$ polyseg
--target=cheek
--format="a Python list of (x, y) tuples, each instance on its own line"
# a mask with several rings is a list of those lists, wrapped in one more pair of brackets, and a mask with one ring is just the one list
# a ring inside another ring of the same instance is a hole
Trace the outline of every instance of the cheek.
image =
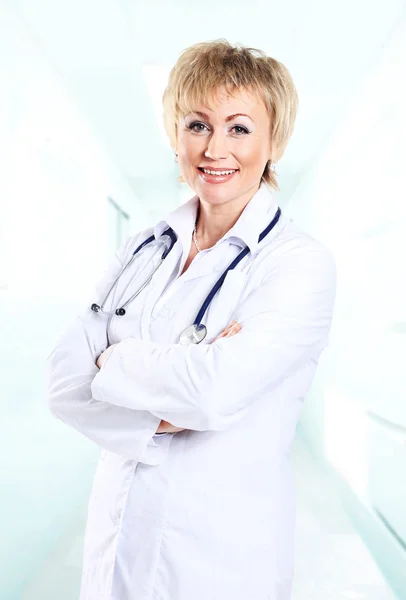
[(200, 154), (202, 144), (200, 139), (196, 138), (193, 138), (189, 135), (183, 135), (185, 136), (180, 136), (179, 141), (178, 150), (179, 148), (179, 161), (182, 161), (185, 165), (189, 163), (195, 163), (195, 157)]
[(178, 161), (181, 167), (186, 168), (190, 168), (195, 164), (196, 160), (196, 153), (189, 149), (184, 147), (181, 154), (179, 154), (179, 158)]
[(260, 148), (256, 146), (252, 148), (245, 148), (243, 152), (240, 152), (237, 156), (240, 163), (244, 166), (248, 168), (262, 168), (262, 164), (266, 162), (267, 156), (262, 147)]
[(240, 141), (239, 145), (237, 143), (229, 149), (242, 161), (244, 161), (248, 164), (253, 163), (261, 163), (263, 159), (267, 160), (269, 155), (269, 144), (266, 138), (261, 136), (251, 135), (251, 136)]

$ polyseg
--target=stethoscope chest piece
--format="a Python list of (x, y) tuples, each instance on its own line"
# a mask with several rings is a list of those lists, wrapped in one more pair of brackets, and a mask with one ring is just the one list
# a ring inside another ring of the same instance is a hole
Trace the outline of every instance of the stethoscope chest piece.
[(205, 325), (201, 324), (197, 325), (198, 324), (193, 324), (186, 328), (181, 334), (179, 339), (179, 343), (184, 346), (187, 346), (193, 344), (198, 344), (204, 340), (207, 334), (207, 329)]

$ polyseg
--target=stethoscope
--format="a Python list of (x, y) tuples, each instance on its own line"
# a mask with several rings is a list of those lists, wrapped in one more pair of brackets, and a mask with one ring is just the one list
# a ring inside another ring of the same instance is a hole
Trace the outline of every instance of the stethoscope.
[[(155, 240), (155, 236), (152, 235), (136, 248), (131, 258), (121, 271), (110, 288), (100, 306), (94, 302), (91, 306), (91, 310), (96, 313), (100, 312), (109, 315), (109, 321), (107, 325), (107, 331), (110, 320), (114, 315), (123, 317), (126, 313), (126, 308), (142, 291), (149, 283), (154, 275), (170, 252), (177, 241), (177, 237), (172, 228), (170, 227), (162, 233), (161, 237), (165, 236), (169, 236), (169, 244), (165, 243), (165, 249), (162, 255), (159, 263), (145, 283), (120, 307), (113, 312), (104, 311), (104, 305), (123, 274), (129, 267), (135, 259), (137, 254), (147, 245)], [(214, 297), (222, 285), (228, 272), (234, 269), (250, 251), (247, 245), (238, 255), (227, 268), (215, 284), (204, 301), (192, 325), (188, 326), (181, 334), (179, 339), (179, 343), (184, 346), (201, 343), (207, 335), (207, 327), (201, 322)], [(281, 215), (281, 209), (278, 208), (276, 214), (272, 220), (259, 236), (258, 243), (260, 243), (272, 230), (276, 225)]]

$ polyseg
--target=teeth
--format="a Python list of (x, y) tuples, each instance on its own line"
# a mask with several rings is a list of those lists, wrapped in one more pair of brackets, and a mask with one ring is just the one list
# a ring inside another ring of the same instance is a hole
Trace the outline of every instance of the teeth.
[(220, 171), (212, 171), (207, 169), (203, 169), (203, 172), (208, 174), (215, 175), (225, 175), (230, 174), (236, 172), (236, 170)]

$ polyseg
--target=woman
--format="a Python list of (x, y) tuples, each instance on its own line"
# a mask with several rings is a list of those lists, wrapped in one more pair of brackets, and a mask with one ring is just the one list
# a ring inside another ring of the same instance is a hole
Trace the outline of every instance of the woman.
[[(293, 574), (295, 501), (289, 451), (304, 397), (313, 379), (319, 356), (327, 344), (335, 293), (335, 267), (331, 252), (280, 214), (270, 188), (278, 189), (273, 165), (282, 155), (293, 129), (297, 105), (297, 93), (286, 67), (263, 53), (220, 40), (194, 45), (183, 52), (172, 70), (163, 100), (165, 125), (184, 180), (197, 194), (154, 227), (131, 238), (119, 249), (115, 261), (98, 286), (96, 297), (99, 306), (137, 247), (154, 233), (155, 240), (146, 245), (118, 280), (103, 309), (113, 312), (138, 291), (160, 261), (164, 233), (170, 225), (177, 241), (147, 286), (126, 307), (125, 317), (103, 315), (88, 309), (62, 338), (49, 358), (49, 404), (53, 414), (98, 444), (101, 452), (89, 505), (80, 600), (288, 600)], [(202, 318), (208, 335), (201, 343), (186, 345), (181, 333), (190, 325), (213, 286), (245, 247), (246, 255), (227, 275)], [(269, 226), (264, 238), (259, 235)]]

